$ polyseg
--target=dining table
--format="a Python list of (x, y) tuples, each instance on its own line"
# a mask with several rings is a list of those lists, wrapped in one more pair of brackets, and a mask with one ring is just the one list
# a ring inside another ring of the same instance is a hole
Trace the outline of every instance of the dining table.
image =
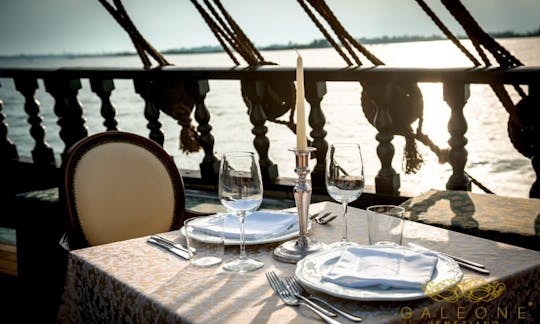
[[(273, 270), (278, 276), (294, 276), (298, 264), (280, 262), (274, 259), (272, 251), (282, 242), (246, 245), (248, 255), (265, 263), (261, 270), (244, 273), (226, 272), (220, 265), (207, 268), (194, 267), (189, 261), (147, 242), (148, 236), (70, 251), (67, 274), (58, 319), (60, 323), (301, 323), (322, 322), (320, 318), (307, 307), (286, 305), (268, 284), (266, 273)], [(403, 247), (412, 242), (430, 249), (481, 263), (490, 271), (487, 275), (463, 268), (460, 283), (445, 293), (408, 299), (398, 298), (350, 298), (308, 287), (308, 292), (324, 299), (336, 306), (363, 319), (364, 323), (538, 323), (540, 318), (540, 252), (406, 220), (403, 231)], [(309, 213), (331, 213), (340, 216), (325, 225), (312, 223), (309, 237), (329, 245), (341, 239), (343, 222), (341, 205), (333, 202), (318, 202), (310, 205)], [(347, 215), (349, 238), (360, 245), (368, 245), (367, 215), (364, 209), (349, 207)], [(159, 234), (182, 244), (184, 239), (180, 230)], [(238, 256), (238, 246), (230, 245), (225, 248), (225, 259)], [(341, 316), (333, 318), (342, 323), (353, 323)]]

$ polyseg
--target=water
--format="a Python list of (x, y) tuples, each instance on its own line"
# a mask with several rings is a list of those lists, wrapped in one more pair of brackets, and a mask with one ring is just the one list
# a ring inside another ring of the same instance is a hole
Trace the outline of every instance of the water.
[(361, 187), (355, 186), (355, 187), (359, 189), (344, 189), (339, 186), (331, 185), (327, 186), (327, 190), (329, 195), (335, 200), (338, 202), (344, 202), (349, 203), (355, 201), (363, 192), (363, 181)]
[[(468, 125), (467, 138), (468, 159), (466, 170), (494, 192), (501, 195), (526, 197), (535, 176), (529, 161), (514, 149), (507, 135), (507, 113), (489, 87), (481, 85), (471, 85), (471, 96), (464, 110)], [(366, 185), (371, 186), (381, 165), (376, 155), (376, 129), (367, 122), (360, 105), (361, 86), (355, 82), (327, 82), (327, 93), (321, 104), (327, 120), (325, 129), (328, 133), (326, 138), (329, 143), (354, 141), (361, 145), (364, 161)], [(215, 138), (215, 151), (217, 156), (232, 150), (253, 150), (252, 126), (240, 93), (239, 81), (210, 80), (210, 89), (205, 102), (211, 114), (212, 133)], [(448, 41), (434, 41), (373, 45), (367, 47), (389, 66), (406, 67), (454, 67), (471, 66), (467, 58)], [(405, 140), (397, 135), (393, 142), (396, 150), (392, 166), (401, 174), (402, 190), (407, 193), (416, 194), (432, 189), (443, 189), (452, 170), (448, 164), (440, 165), (432, 152), (420, 144), (419, 148), (426, 162), (417, 175), (407, 175), (401, 171), (402, 151)], [(0, 94), (9, 126), (9, 137), (17, 144), (20, 155), (30, 156), (33, 143), (29, 134), (29, 128), (23, 108), (23, 97), (15, 90), (12, 80), (0, 79)], [(441, 84), (421, 83), (420, 87), (424, 97), (424, 131), (439, 147), (446, 148), (448, 139), (447, 126), (450, 110), (444, 101)], [(111, 99), (116, 108), (120, 129), (147, 136), (146, 121), (143, 116), (144, 101), (134, 92), (132, 82), (127, 80), (117, 80)], [(14, 67), (109, 66), (141, 66), (139, 59), (134, 56), (126, 57), (23, 59), (0, 59), (0, 67)], [(287, 149), (296, 145), (295, 137), (285, 126), (267, 123), (270, 144), (269, 157), (278, 164), (280, 176), (294, 177), (294, 155)], [(165, 148), (174, 158), (180, 168), (197, 169), (204, 153), (185, 155), (178, 150), (180, 128), (172, 118), (162, 114), (160, 118), (165, 134)], [(55, 149), (57, 162), (64, 145), (58, 135), (59, 130), (53, 110), (54, 100), (44, 90), (43, 83), (40, 79), (36, 98), (41, 104), (41, 111), (47, 131), (46, 139)], [(501, 44), (517, 56), (525, 65), (540, 66), (540, 38), (500, 39)], [(98, 96), (91, 92), (88, 80), (82, 80), (83, 86), (79, 93), (79, 100), (85, 108), (85, 115), (90, 134), (104, 130), (103, 121), (99, 113), (100, 102)], [(190, 55), (167, 55), (168, 59), (177, 66), (231, 66), (230, 58), (221, 53)], [(305, 66), (345, 67), (342, 60), (333, 49), (310, 49), (301, 51)], [(264, 57), (283, 66), (295, 66), (296, 55), (292, 50), (262, 52)], [(509, 89), (515, 103), (520, 98), (513, 90)], [(473, 186), (473, 191), (481, 191)]]
[(220, 199), (221, 202), (227, 210), (236, 211), (238, 212), (253, 211), (257, 209), (260, 206), (262, 199), (258, 198), (252, 199), (231, 199), (227, 197)]

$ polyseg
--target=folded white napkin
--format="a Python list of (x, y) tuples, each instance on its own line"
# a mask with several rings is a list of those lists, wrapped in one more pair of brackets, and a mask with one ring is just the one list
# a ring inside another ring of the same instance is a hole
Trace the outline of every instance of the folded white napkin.
[(436, 254), (429, 252), (419, 252), (404, 248), (388, 247), (366, 247), (355, 246), (344, 249), (341, 256), (328, 273), (322, 275), (322, 280), (346, 287), (357, 288), (373, 286), (378, 286), (385, 289), (389, 288), (420, 289), (431, 279), (438, 260)]
[[(298, 216), (294, 213), (257, 211), (250, 214), (245, 218), (244, 229), (244, 233), (245, 239), (251, 241), (270, 238), (276, 235), (289, 233), (294, 231), (298, 231)], [(219, 215), (224, 217), (223, 233), (225, 239), (236, 240), (240, 240), (240, 222), (237, 216), (231, 214)], [(211, 215), (208, 222), (202, 222), (197, 224), (201, 231), (213, 235), (219, 235), (221, 229), (210, 221)]]

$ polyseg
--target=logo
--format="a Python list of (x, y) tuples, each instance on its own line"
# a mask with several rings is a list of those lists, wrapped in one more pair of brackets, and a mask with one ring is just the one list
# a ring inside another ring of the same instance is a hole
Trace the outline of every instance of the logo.
[(462, 282), (458, 285), (455, 285), (453, 280), (445, 280), (433, 283), (433, 282), (428, 283), (423, 289), (426, 295), (433, 300), (438, 302), (445, 301), (449, 303), (456, 303), (460, 298), (464, 298), (473, 303), (493, 301), (501, 296), (506, 291), (506, 284), (497, 281), (489, 282), (486, 280), (478, 278), (474, 278)]
[[(504, 283), (495, 281), (489, 282), (483, 279), (474, 278), (463, 281), (456, 285), (455, 280), (450, 280), (428, 283), (423, 289), (424, 292), (431, 300), (442, 303), (438, 309), (426, 306), (421, 309), (414, 309), (408, 306), (401, 307), (400, 312), (400, 316), (402, 320), (410, 320), (420, 323), (432, 324), (453, 323), (484, 323), (495, 324), (504, 323), (510, 318), (519, 320), (529, 318), (528, 307), (534, 306), (535, 302), (529, 302), (527, 307), (517, 305), (513, 308), (496, 301), (506, 292), (507, 288)], [(469, 301), (469, 306), (461, 304), (464, 301)]]

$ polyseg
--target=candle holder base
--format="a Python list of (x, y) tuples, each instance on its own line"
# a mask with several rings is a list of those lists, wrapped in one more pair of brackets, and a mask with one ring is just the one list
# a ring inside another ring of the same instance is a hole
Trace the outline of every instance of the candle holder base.
[(322, 243), (309, 238), (309, 225), (310, 221), (308, 217), (312, 190), (310, 182), (307, 180), (307, 176), (310, 172), (309, 165), (310, 154), (316, 150), (313, 146), (303, 149), (289, 149), (295, 154), (296, 160), (296, 166), (295, 171), (298, 175), (298, 179), (294, 189), (294, 196), (298, 214), (299, 234), (298, 238), (284, 243), (274, 249), (273, 255), (276, 260), (289, 263), (296, 263), (306, 255), (323, 250), (326, 246)]
[(298, 240), (292, 240), (285, 242), (273, 250), (273, 254), (274, 258), (279, 261), (289, 263), (296, 263), (304, 257), (309, 254), (321, 251), (327, 247), (324, 243), (312, 240), (308, 237), (303, 237), (303, 239), (299, 238)]

